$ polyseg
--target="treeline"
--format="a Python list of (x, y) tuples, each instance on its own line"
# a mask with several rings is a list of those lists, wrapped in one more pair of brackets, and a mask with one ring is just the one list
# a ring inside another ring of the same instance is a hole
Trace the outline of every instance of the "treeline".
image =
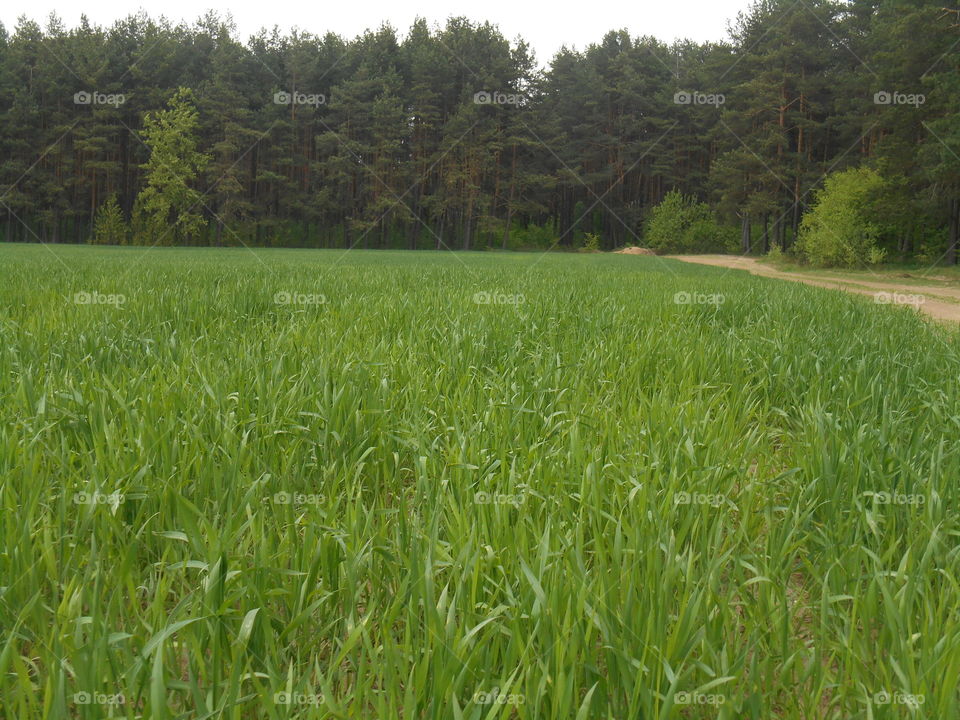
[(506, 40), (495, 26), (454, 18), (437, 28), (420, 19), (402, 36), (388, 26), (350, 40), (331, 34), (263, 32), (241, 43), (229, 21), (209, 14), (190, 27), (134, 14), (106, 29), (88, 23), (67, 30), (55, 16), (43, 28), (23, 18), (11, 32), (0, 26), (0, 236), (9, 241), (399, 248), (574, 247), (598, 240), (603, 248), (643, 243), (653, 208), (672, 192), (711, 216), (681, 249), (790, 249), (818, 190), (832, 173), (865, 166), (874, 174), (869, 199), (857, 193), (858, 213), (870, 212), (879, 245), (900, 256), (955, 257), (960, 207), (960, 10), (921, 0), (854, 0), (850, 2), (762, 0), (733, 22), (727, 43), (666, 43), (616, 30), (582, 52), (563, 49), (542, 70), (526, 42)]

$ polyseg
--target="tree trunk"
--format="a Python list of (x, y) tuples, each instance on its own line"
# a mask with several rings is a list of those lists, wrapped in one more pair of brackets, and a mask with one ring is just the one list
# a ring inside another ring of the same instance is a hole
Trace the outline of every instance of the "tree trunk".
[(471, 246), (471, 239), (473, 212), (473, 198), (471, 197), (468, 206), (466, 214), (464, 226), (463, 249), (465, 250), (469, 250)]
[(958, 258), (958, 236), (960, 236), (960, 198), (953, 198), (950, 203), (950, 225), (948, 247), (946, 261), (948, 265), (956, 265)]
[(508, 246), (510, 234), (510, 227), (512, 220), (516, 173), (516, 143), (512, 148), (511, 170), (506, 213), (506, 217), (502, 245), (502, 249), (506, 250)]
[(801, 217), (801, 200), (797, 199), (794, 203), (793, 209), (792, 226), (792, 243), (796, 243), (798, 236)]

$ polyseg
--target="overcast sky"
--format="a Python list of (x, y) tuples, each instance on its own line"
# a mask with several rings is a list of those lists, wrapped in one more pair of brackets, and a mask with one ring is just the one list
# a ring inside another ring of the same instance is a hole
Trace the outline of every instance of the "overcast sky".
[(93, 23), (108, 24), (141, 8), (154, 17), (162, 15), (173, 21), (193, 21), (207, 9), (231, 13), (243, 39), (261, 27), (279, 26), (284, 32), (295, 26), (317, 34), (329, 31), (352, 37), (387, 20), (403, 34), (418, 14), (432, 23), (441, 23), (449, 16), (463, 15), (474, 20), (493, 22), (510, 40), (521, 34), (533, 47), (541, 64), (546, 64), (555, 51), (565, 44), (581, 49), (592, 42), (598, 42), (607, 30), (625, 28), (633, 35), (651, 35), (667, 41), (683, 37), (698, 41), (725, 39), (727, 35), (727, 23), (750, 4), (750, 0), (637, 0), (622, 2), (587, 3), (568, 0), (538, 2), (511, 0), (490, 0), (483, 2), (460, 0), (418, 0), (414, 3), (391, 0), (356, 0), (319, 2), (308, 0), (235, 0), (229, 3), (218, 0), (147, 0), (138, 5), (122, 0), (98, 0), (92, 3), (74, 0), (4, 0), (0, 5), (0, 19), (10, 32), (22, 13), (44, 26), (49, 12), (56, 11), (68, 27), (76, 26), (83, 10)]

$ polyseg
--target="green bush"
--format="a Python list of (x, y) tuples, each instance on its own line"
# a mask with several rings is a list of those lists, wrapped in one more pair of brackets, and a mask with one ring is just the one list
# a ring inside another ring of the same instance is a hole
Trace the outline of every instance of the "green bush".
[(540, 226), (530, 222), (526, 227), (517, 225), (511, 230), (509, 249), (544, 248), (551, 247), (556, 241), (556, 234), (549, 225)]
[(722, 226), (717, 223), (708, 205), (674, 190), (667, 194), (661, 203), (652, 209), (645, 228), (645, 241), (649, 247), (660, 251), (689, 252), (728, 251), (737, 247), (738, 237), (735, 229)]
[(879, 262), (883, 257), (883, 252), (876, 244), (884, 229), (876, 219), (877, 215), (872, 209), (872, 200), (883, 189), (884, 181), (878, 172), (869, 168), (854, 168), (832, 174), (825, 181), (824, 188), (816, 193), (813, 207), (804, 217), (801, 223), (797, 251), (805, 259), (814, 265), (851, 267)]
[(115, 195), (111, 195), (109, 199), (98, 208), (94, 220), (92, 243), (103, 245), (115, 245), (126, 244), (128, 229)]
[(585, 252), (595, 252), (600, 250), (601, 242), (599, 234), (595, 233), (589, 233), (589, 232), (584, 235), (583, 243), (580, 249)]

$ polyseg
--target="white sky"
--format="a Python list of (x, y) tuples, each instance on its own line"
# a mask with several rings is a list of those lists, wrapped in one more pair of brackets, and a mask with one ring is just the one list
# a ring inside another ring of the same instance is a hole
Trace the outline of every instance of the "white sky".
[[(668, 42), (681, 37), (698, 41), (721, 40), (727, 37), (727, 23), (750, 4), (752, 0), (628, 0), (598, 5), (570, 0), (557, 0), (538, 3), (513, 0), (419, 0), (412, 2), (397, 0), (329, 0), (324, 3), (313, 0), (234, 0), (233, 4), (219, 0), (146, 0), (138, 5), (153, 17), (163, 15), (172, 21), (193, 21), (207, 9), (232, 14), (242, 40), (263, 26), (278, 26), (284, 32), (295, 26), (316, 34), (332, 31), (350, 38), (387, 20), (403, 35), (417, 15), (424, 17), (432, 24), (441, 23), (449, 16), (463, 15), (473, 20), (495, 23), (510, 40), (520, 34), (533, 46), (540, 64), (546, 65), (554, 52), (564, 44), (582, 49), (591, 42), (599, 42), (604, 33), (612, 29), (627, 28), (632, 36), (651, 35)], [(76, 26), (84, 10), (93, 23), (108, 25), (136, 10), (138, 6), (123, 0), (100, 0), (94, 3), (59, 0), (4, 0), (0, 9), (0, 20), (10, 33), (22, 13), (44, 26), (49, 12), (56, 11), (67, 27)]]

